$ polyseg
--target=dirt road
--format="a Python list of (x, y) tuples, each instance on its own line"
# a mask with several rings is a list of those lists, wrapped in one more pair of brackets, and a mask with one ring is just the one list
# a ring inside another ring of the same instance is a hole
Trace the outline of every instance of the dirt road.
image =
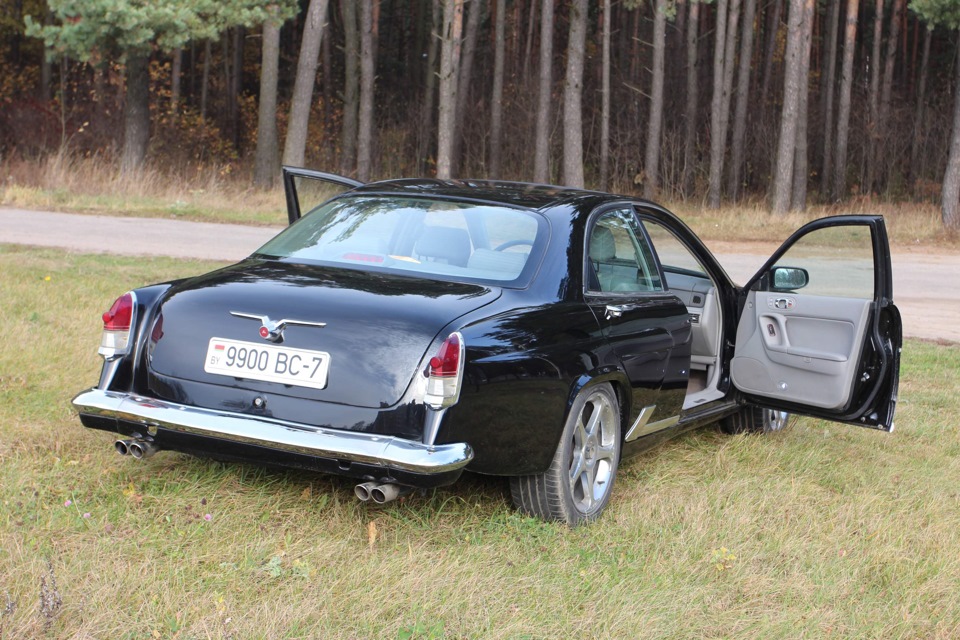
[[(164, 255), (176, 257), (234, 261), (246, 256), (275, 234), (282, 227), (254, 227), (239, 225), (188, 222), (164, 219), (97, 216), (31, 211), (0, 207), (0, 242), (62, 248), (77, 252), (100, 252), (127, 255)], [(893, 259), (895, 301), (903, 316), (905, 336), (960, 342), (960, 254), (923, 251), (894, 251)], [(711, 247), (734, 281), (743, 284), (777, 247), (767, 243), (712, 243)]]

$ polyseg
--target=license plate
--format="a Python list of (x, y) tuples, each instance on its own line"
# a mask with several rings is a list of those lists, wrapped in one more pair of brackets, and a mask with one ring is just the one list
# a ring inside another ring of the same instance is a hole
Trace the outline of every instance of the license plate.
[(322, 389), (326, 387), (330, 359), (330, 355), (326, 352), (298, 349), (218, 338), (210, 338), (203, 371), (209, 373), (247, 379)]

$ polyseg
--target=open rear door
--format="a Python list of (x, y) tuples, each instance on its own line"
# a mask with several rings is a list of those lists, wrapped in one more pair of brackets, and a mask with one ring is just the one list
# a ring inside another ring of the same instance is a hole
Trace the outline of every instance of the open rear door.
[(888, 240), (882, 216), (839, 216), (810, 222), (790, 237), (740, 292), (741, 312), (730, 370), (733, 384), (753, 404), (892, 432), (898, 385), (901, 342), (901, 318), (892, 298), (892, 277)]
[(337, 194), (363, 185), (364, 183), (347, 177), (297, 167), (283, 166), (282, 173), (289, 223), (292, 224), (305, 214)]

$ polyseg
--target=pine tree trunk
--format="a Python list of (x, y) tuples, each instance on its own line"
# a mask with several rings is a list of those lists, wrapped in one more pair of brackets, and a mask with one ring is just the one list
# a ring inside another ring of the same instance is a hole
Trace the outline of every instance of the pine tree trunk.
[(358, 116), (357, 157), (357, 179), (364, 182), (369, 181), (372, 173), (372, 151), (375, 122), (374, 117), (375, 67), (375, 35), (376, 31), (374, 3), (380, 0), (363, 0), (360, 4), (360, 36), (361, 48), (360, 71), (360, 90)]
[(924, 28), (923, 48), (914, 120), (914, 132), (911, 147), (911, 176), (915, 181), (924, 175), (920, 161), (924, 135), (924, 127), (926, 116), (926, 87), (928, 75), (932, 29)]
[(784, 93), (777, 153), (772, 207), (774, 214), (785, 214), (789, 209), (792, 191), (800, 99), (801, 83), (800, 73), (802, 61), (802, 43), (804, 31), (805, 4), (814, 0), (790, 0), (787, 45), (785, 63)]
[[(52, 65), (46, 54), (48, 47), (44, 43), (40, 64), (41, 71), (40, 78), (40, 83), (38, 89), (38, 98), (40, 102), (45, 104), (51, 100), (52, 70)], [(45, 11), (44, 24), (48, 25), (52, 24), (53, 19), (51, 10), (48, 5)]]
[(495, 179), (500, 178), (502, 135), (502, 109), (505, 51), (505, 0), (495, 0), (494, 74), (491, 98), (490, 160), (489, 173), (490, 178)]
[(472, 69), (478, 38), (479, 26), (483, 19), (484, 5), (485, 0), (468, 0), (469, 6), (467, 13), (465, 34), (463, 43), (461, 60), (458, 75), (456, 105), (454, 113), (455, 123), (454, 128), (453, 149), (451, 154), (452, 164), (452, 172), (456, 174), (460, 173), (461, 161), (464, 133), (464, 124), (467, 112), (467, 101), (469, 97), (469, 89), (472, 76)]
[(666, 38), (666, 22), (667, 0), (656, 0), (654, 8), (653, 62), (652, 75), (652, 82), (644, 167), (645, 178), (644, 183), (644, 198), (655, 199), (660, 189), (659, 166), (663, 113), (664, 91), (664, 69)]
[(305, 149), (309, 131), (309, 121), (313, 97), (319, 53), (328, 7), (328, 0), (310, 0), (305, 20), (298, 62), (283, 154), (283, 164), (291, 166), (304, 166)]
[(356, 166), (359, 90), (359, 39), (357, 15), (357, 6), (354, 0), (341, 0), (340, 4), (344, 31), (344, 86), (343, 115), (341, 137), (341, 149), (340, 174), (349, 175), (354, 173)]
[(438, 135), (437, 168), (437, 178), (449, 180), (452, 176), (452, 157), (457, 87), (460, 58), (460, 45), (463, 23), (463, 0), (445, 0), (443, 23), (443, 36), (441, 56), (439, 102)]
[(126, 69), (126, 97), (124, 109), (124, 141), (120, 165), (122, 173), (135, 172), (141, 168), (148, 150), (150, 127), (149, 92), (149, 57), (147, 53), (136, 52), (128, 54)]
[(258, 122), (254, 180), (255, 185), (262, 188), (272, 187), (280, 172), (278, 148), (278, 137), (276, 120), (280, 46), (280, 23), (271, 17), (263, 24), (262, 35), (262, 56), (258, 113)]
[(418, 164), (419, 174), (423, 174), (432, 140), (433, 125), (437, 72), (436, 68), (439, 46), (441, 39), (441, 26), (442, 14), (440, 0), (431, 0), (431, 33), (428, 48), (427, 61), (425, 73), (424, 92), (420, 117), (421, 127), (418, 133), (419, 137), (417, 160)]
[(611, 0), (603, 0), (602, 37), (601, 102), (600, 179), (600, 190), (607, 190), (609, 182), (610, 130), (610, 108), (611, 102), (610, 71), (611, 63), (610, 59), (611, 15), (612, 4)]
[(805, 211), (807, 198), (808, 166), (808, 124), (809, 82), (812, 30), (815, 11), (815, 0), (808, 0), (805, 9), (801, 58), (801, 65), (799, 75), (800, 81), (794, 169), (791, 203), (791, 209), (795, 211)]
[(747, 109), (750, 101), (750, 80), (752, 61), (754, 34), (755, 29), (754, 25), (757, 0), (746, 0), (745, 8), (738, 74), (737, 98), (734, 119), (729, 187), (729, 194), (733, 201), (737, 202), (742, 181), (746, 132)]
[(584, 64), (584, 53), (588, 4), (588, 0), (573, 0), (570, 6), (570, 22), (563, 104), (564, 137), (563, 142), (563, 181), (566, 186), (584, 188), (582, 125), (582, 99)]
[[(893, 6), (890, 18), (890, 24), (883, 75), (879, 113), (877, 124), (877, 152), (875, 157), (876, 167), (874, 178), (879, 188), (886, 183), (885, 176), (880, 176), (880, 171), (881, 160), (886, 158), (886, 147), (885, 140), (889, 134), (888, 129), (889, 117), (891, 106), (893, 80), (897, 49), (899, 42), (900, 18), (904, 5), (904, 0), (894, 0)], [(885, 162), (881, 164), (889, 164)]]
[(842, 200), (846, 195), (846, 169), (853, 76), (853, 66), (856, 43), (856, 35), (858, 18), (859, 0), (847, 0), (847, 8), (844, 35), (844, 44), (837, 127), (836, 160), (834, 166), (834, 171), (831, 183), (831, 199), (835, 202)]
[(728, 10), (728, 0), (716, 0), (716, 14), (713, 71), (713, 90), (711, 102), (711, 115), (710, 138), (711, 143), (710, 156), (708, 195), (708, 207), (713, 208), (718, 208), (720, 204), (720, 196), (719, 187), (715, 186), (719, 165), (719, 157), (723, 152), (724, 141), (720, 135), (722, 114), (723, 90), (723, 80), (725, 65), (725, 51)]
[[(537, 25), (537, 8), (538, 4), (537, 0), (532, 0), (529, 4), (530, 10), (528, 18), (527, 32), (526, 36), (523, 61), (521, 81), (523, 85), (527, 84), (529, 77), (532, 56), (532, 52), (536, 23)], [(518, 7), (522, 3), (517, 3)]]
[(689, 6), (686, 41), (686, 99), (684, 129), (684, 154), (683, 177), (682, 181), (684, 198), (692, 193), (694, 186), (694, 174), (696, 162), (696, 136), (698, 121), (699, 86), (698, 71), (699, 47), (699, 18), (700, 2), (690, 1)]
[(784, 0), (774, 0), (774, 4), (772, 10), (768, 9), (770, 11), (767, 29), (767, 38), (765, 47), (765, 51), (760, 104), (764, 108), (766, 108), (769, 96), (769, 89), (771, 81), (778, 35), (781, 24), (782, 16), (782, 9)]
[(829, 0), (829, 4), (827, 16), (827, 31), (825, 53), (825, 70), (821, 70), (821, 94), (822, 136), (817, 137), (818, 157), (820, 161), (820, 191), (824, 197), (829, 191), (829, 182), (832, 172), (834, 121), (834, 103), (838, 32), (840, 9), (841, 0)]
[(941, 199), (942, 219), (945, 228), (955, 230), (960, 229), (960, 58), (959, 56), (956, 65), (955, 91), (951, 140), (949, 156), (943, 181)]
[(171, 88), (170, 111), (174, 114), (178, 113), (179, 109), (179, 103), (181, 95), (181, 77), (182, 67), (183, 49), (179, 47), (173, 50), (171, 70)]
[[(713, 107), (716, 111), (711, 118), (711, 148), (708, 193), (708, 207), (719, 208), (721, 199), (722, 182), (729, 118), (730, 101), (732, 89), (736, 39), (739, 16), (740, 0), (729, 0), (729, 16), (722, 27), (719, 14), (717, 22), (717, 50), (722, 49), (722, 53), (714, 53), (719, 57), (719, 61), (715, 60), (714, 69), (715, 73), (720, 73), (719, 94), (717, 78), (714, 79), (714, 92)], [(723, 2), (718, 4), (718, 15), (721, 9)]]
[(867, 133), (866, 175), (861, 186), (861, 193), (872, 193), (874, 180), (879, 131), (879, 105), (880, 63), (884, 0), (876, 0), (875, 5), (874, 32), (870, 69), (870, 77), (868, 93), (869, 117)]
[(550, 183), (549, 161), (550, 105), (552, 94), (552, 55), (554, 0), (542, 0), (541, 30), (538, 104), (536, 122), (534, 181), (541, 183)]

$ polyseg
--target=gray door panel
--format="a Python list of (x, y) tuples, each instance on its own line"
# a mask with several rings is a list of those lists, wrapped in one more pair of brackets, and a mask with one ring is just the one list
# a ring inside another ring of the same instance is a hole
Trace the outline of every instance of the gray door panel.
[(872, 300), (853, 298), (825, 297), (792, 293), (762, 292), (750, 291), (738, 329), (736, 355), (731, 362), (731, 373), (734, 384), (744, 392), (773, 399), (827, 409), (841, 409), (848, 404), (859, 368), (859, 356), (870, 314)]

